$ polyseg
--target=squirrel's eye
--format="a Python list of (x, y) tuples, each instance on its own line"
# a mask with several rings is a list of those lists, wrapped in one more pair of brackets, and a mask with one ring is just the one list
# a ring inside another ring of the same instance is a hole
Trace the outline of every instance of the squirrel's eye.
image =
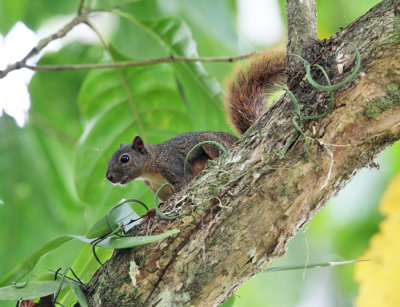
[(120, 159), (121, 163), (127, 163), (129, 160), (130, 159), (128, 155), (122, 155)]

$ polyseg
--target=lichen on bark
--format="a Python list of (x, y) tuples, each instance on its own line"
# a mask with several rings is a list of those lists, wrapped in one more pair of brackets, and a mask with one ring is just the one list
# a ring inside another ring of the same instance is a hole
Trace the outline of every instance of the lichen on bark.
[(386, 85), (386, 94), (375, 98), (371, 100), (364, 103), (364, 111), (359, 115), (364, 115), (368, 117), (376, 117), (380, 115), (385, 111), (392, 108), (397, 107), (400, 103), (400, 84), (390, 83)]

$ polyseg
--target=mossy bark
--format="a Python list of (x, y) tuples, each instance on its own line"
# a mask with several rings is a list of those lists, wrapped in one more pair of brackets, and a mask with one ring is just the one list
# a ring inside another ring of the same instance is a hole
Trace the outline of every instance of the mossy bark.
[[(376, 154), (400, 138), (399, 78), (400, 74), (400, 16), (395, 1), (384, 1), (328, 40), (316, 43), (314, 50), (317, 63), (326, 68), (333, 84), (343, 79), (354, 67), (354, 52), (344, 40), (354, 42), (361, 54), (361, 67), (354, 81), (335, 92), (335, 107), (330, 115), (319, 120), (304, 122), (302, 128), (306, 135), (313, 140), (309, 158), (304, 153), (304, 139), (300, 136), (281, 160), (278, 152), (295, 130), (290, 120), (293, 115), (293, 104), (286, 96), (275, 103), (226, 156), (214, 163), (184, 191), (168, 202), (163, 208), (188, 215), (169, 222), (156, 217), (145, 220), (134, 233), (157, 234), (173, 228), (180, 228), (180, 233), (159, 243), (115, 252), (111, 259), (102, 266), (85, 288), (90, 306), (207, 306), (218, 305), (228, 298), (240, 285), (252, 276), (268, 267), (273, 260), (285, 253), (287, 243), (321, 208), (326, 202), (344, 186), (359, 169), (371, 163)], [(319, 114), (326, 110), (330, 94), (316, 90), (301, 78), (293, 87), (293, 91), (302, 101), (302, 113), (306, 115)], [(315, 79), (323, 84), (324, 79), (320, 74), (315, 74)]]

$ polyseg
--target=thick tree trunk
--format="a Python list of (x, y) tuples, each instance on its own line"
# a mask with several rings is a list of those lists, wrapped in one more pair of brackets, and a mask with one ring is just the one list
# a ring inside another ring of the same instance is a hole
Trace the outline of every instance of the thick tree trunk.
[[(171, 221), (153, 217), (142, 223), (135, 233), (148, 234), (161, 233), (173, 228), (179, 229), (180, 233), (159, 243), (130, 249), (115, 251), (114, 256), (100, 268), (86, 287), (89, 306), (208, 306), (219, 305), (250, 277), (268, 267), (274, 259), (283, 255), (288, 241), (317, 213), (326, 202), (344, 186), (359, 169), (371, 163), (376, 154), (400, 138), (400, 7), (397, 2), (384, 1), (328, 40), (314, 43), (314, 54), (308, 54), (308, 59), (314, 59), (327, 70), (333, 84), (343, 79), (354, 67), (354, 51), (344, 40), (350, 41), (357, 46), (361, 54), (361, 66), (354, 81), (335, 91), (335, 106), (331, 114), (321, 119), (304, 122), (302, 129), (310, 140), (310, 157), (305, 156), (305, 140), (300, 135), (281, 160), (277, 153), (296, 130), (290, 120), (294, 112), (292, 103), (286, 96), (274, 104), (264, 115), (240, 140), (237, 146), (189, 185), (187, 190), (170, 200), (163, 210), (191, 214)], [(302, 115), (319, 114), (326, 110), (329, 99), (328, 92), (321, 92), (310, 86), (308, 82), (300, 78), (292, 88), (295, 95), (308, 103), (302, 106)], [(321, 73), (314, 75), (318, 83), (325, 83)]]

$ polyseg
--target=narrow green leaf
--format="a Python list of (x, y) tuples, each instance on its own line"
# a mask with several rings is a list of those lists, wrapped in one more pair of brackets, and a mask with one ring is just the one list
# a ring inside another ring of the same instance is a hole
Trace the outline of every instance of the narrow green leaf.
[(118, 205), (110, 209), (106, 216), (100, 219), (90, 228), (86, 234), (86, 238), (92, 239), (101, 237), (107, 234), (124, 225), (128, 224), (131, 220), (139, 218), (139, 217), (131, 207), (128, 203), (123, 203), (122, 205)]
[[(71, 267), (80, 279), (85, 283), (89, 282), (90, 279), (93, 274), (100, 266), (99, 264), (93, 256), (92, 247), (88, 244), (83, 245), (81, 250), (74, 261)], [(96, 253), (100, 260), (104, 262), (112, 256), (112, 250), (104, 249), (99, 249)]]
[(280, 271), (297, 270), (302, 270), (314, 268), (329, 267), (341, 265), (354, 263), (358, 262), (367, 261), (369, 261), (365, 259), (361, 259), (361, 260), (339, 261), (341, 262), (331, 262), (317, 263), (307, 264), (288, 266), (282, 266), (274, 267), (266, 269), (263, 273), (267, 273)]
[[(0, 300), (21, 300), (32, 299), (46, 296), (56, 292), (61, 284), (61, 280), (55, 281), (29, 281), (25, 286), (25, 283), (21, 283), (0, 288)], [(64, 282), (62, 286), (63, 289), (66, 285)]]
[[(75, 239), (90, 244), (94, 241), (83, 236), (73, 235), (64, 235), (50, 241), (36, 251), (31, 255), (25, 259), (11, 271), (0, 281), (0, 285), (6, 285), (19, 280), (32, 270), (41, 259), (45, 255), (71, 239)], [(142, 245), (162, 240), (174, 234), (180, 232), (176, 229), (173, 229), (165, 233), (159, 235), (138, 237), (116, 237), (108, 238), (98, 243), (97, 246), (105, 248), (114, 249), (128, 248), (130, 247)]]
[(103, 247), (101, 248), (122, 249), (147, 244), (155, 242), (162, 240), (179, 232), (176, 228), (166, 232), (162, 234), (149, 236), (133, 237), (111, 237), (99, 242), (96, 246)]
[(71, 237), (67, 236), (61, 236), (57, 238), (50, 241), (37, 250), (32, 254), (26, 258), (11, 271), (4, 277), (0, 281), (0, 286), (7, 285), (19, 280), (32, 270), (39, 261), (48, 253), (57, 248), (61, 245), (72, 239)]
[(67, 279), (65, 279), (64, 282), (66, 282), (70, 287), (75, 295), (77, 300), (78, 300), (80, 307), (85, 307), (89, 306), (87, 304), (86, 298), (79, 284), (74, 281)]
[[(93, 257), (93, 253), (92, 248), (89, 244), (85, 244), (75, 259), (71, 267), (75, 273), (84, 283), (88, 282), (94, 273), (100, 266), (96, 259)], [(67, 288), (64, 292), (59, 295), (58, 302), (65, 306), (73, 306), (73, 303), (76, 302), (76, 296), (73, 292), (71, 288)], [(105, 249), (97, 249), (96, 253), (99, 259), (104, 263), (112, 254), (113, 250), (109, 249)]]

